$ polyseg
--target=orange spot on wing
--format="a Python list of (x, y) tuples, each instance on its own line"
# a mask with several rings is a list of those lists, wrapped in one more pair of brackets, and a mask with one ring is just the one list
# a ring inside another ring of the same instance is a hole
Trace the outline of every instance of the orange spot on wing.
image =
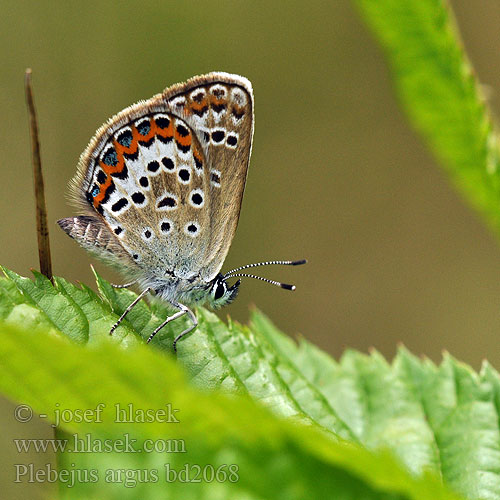
[(166, 139), (171, 138), (173, 137), (174, 133), (174, 132), (172, 120), (170, 117), (170, 122), (168, 127), (164, 128), (163, 129), (156, 126), (156, 123), (155, 126), (156, 130), (156, 134)]
[(185, 146), (191, 146), (192, 141), (191, 136), (191, 134), (189, 133), (185, 136), (180, 135), (176, 129), (175, 131), (175, 139), (180, 145)]
[(119, 173), (123, 171), (125, 164), (123, 155), (118, 155), (118, 152), (117, 154), (117, 158), (118, 160), (116, 165), (108, 165), (103, 162), (100, 159), (99, 163), (100, 167), (104, 170), (105, 173), (109, 175), (113, 173)]
[(190, 109), (198, 111), (201, 111), (204, 107), (208, 105), (207, 99), (205, 98), (199, 103), (193, 101), (190, 106)]
[(135, 126), (133, 127), (137, 132), (137, 137), (142, 141), (148, 141), (156, 135), (156, 132), (157, 128), (156, 124), (152, 118), (149, 119), (150, 125), (150, 130), (148, 134), (144, 136), (139, 134)]
[(245, 108), (243, 107), (239, 107), (238, 105), (234, 104), (233, 106), (232, 113), (238, 118), (244, 115), (245, 111)]
[(128, 147), (124, 146), (117, 142), (118, 141), (113, 140), (113, 144), (117, 153), (119, 161), (123, 158), (124, 153), (133, 155), (137, 152), (138, 144), (138, 138), (141, 137), (135, 127), (131, 126), (133, 137), (131, 142)]
[(193, 154), (196, 160), (198, 160), (199, 163), (201, 163), (203, 162), (203, 158), (201, 154), (198, 149), (194, 148), (193, 150)]
[(210, 104), (213, 105), (218, 106), (225, 105), (227, 104), (227, 100), (224, 98), (218, 98), (213, 95), (210, 95)]

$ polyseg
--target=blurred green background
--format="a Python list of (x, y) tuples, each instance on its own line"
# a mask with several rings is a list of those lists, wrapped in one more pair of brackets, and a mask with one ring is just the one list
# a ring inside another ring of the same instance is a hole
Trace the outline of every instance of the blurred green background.
[[(79, 155), (97, 128), (110, 116), (137, 100), (150, 97), (168, 85), (214, 69), (243, 74), (254, 83), (256, 122), (254, 148), (239, 227), (224, 269), (264, 259), (308, 257), (310, 264), (301, 268), (263, 268), (263, 275), (296, 283), (297, 292), (289, 293), (246, 279), (237, 302), (222, 312), (245, 322), (250, 304), (258, 305), (288, 334), (300, 333), (337, 356), (348, 346), (366, 351), (372, 345), (391, 358), (399, 341), (416, 353), (439, 359), (442, 348), (477, 367), (484, 356), (500, 366), (500, 353), (494, 349), (500, 325), (500, 249), (494, 238), (455, 192), (399, 109), (383, 57), (350, 2), (246, 2), (233, 0), (213, 2), (43, 2), (21, 2), (14, 10), (8, 6), (0, 33), (2, 50), (0, 107), (4, 131), (1, 143), (0, 263), (24, 275), (38, 265), (27, 118), (23, 89), (23, 69), (32, 66), (40, 127), (55, 274), (92, 284), (89, 264), (94, 261), (54, 224), (58, 218), (77, 214), (66, 200), (67, 182), (73, 176)], [(496, 22), (500, 20), (500, 7), (493, 0), (482, 2), (480, 11), (464, 2), (453, 2), (467, 49), (483, 84), (489, 85), (493, 109), (497, 107), (496, 89), (500, 87), (500, 73), (494, 61), (500, 48), (500, 39)], [(98, 263), (98, 268), (110, 279), (120, 279)]]
[[(32, 67), (39, 120), (55, 274), (91, 284), (90, 257), (54, 224), (58, 218), (77, 214), (65, 199), (68, 180), (73, 176), (79, 156), (98, 127), (120, 109), (194, 75), (216, 70), (239, 73), (253, 81), (256, 121), (253, 153), (239, 227), (224, 269), (259, 260), (308, 257), (309, 265), (301, 268), (266, 268), (261, 274), (297, 284), (297, 291), (291, 294), (252, 280), (244, 281), (238, 301), (221, 312), (245, 323), (251, 303), (260, 307), (285, 333), (302, 335), (338, 357), (347, 346), (366, 352), (373, 346), (391, 359), (399, 342), (414, 352), (439, 361), (443, 348), (478, 369), (484, 357), (500, 368), (500, 247), (497, 240), (457, 194), (399, 108), (382, 53), (348, 0), (299, 2), (227, 1), (74, 2), (68, 1), (2, 3), (0, 94), (2, 137), (0, 144), (0, 214), (0, 263), (24, 275), (38, 265), (27, 118), (22, 78), (26, 67)], [(482, 83), (486, 85), (492, 109), (499, 114), (500, 5), (494, 0), (476, 2), (453, 0), (453, 6), (468, 54)], [(13, 451), (11, 436), (0, 434), (0, 445), (9, 464), (20, 459)], [(11, 403), (0, 406), (0, 420), (13, 429)], [(0, 472), (1, 483), (12, 483), (11, 467)], [(49, 428), (33, 425), (32, 435), (50, 435)], [(120, 279), (99, 263), (96, 268), (111, 280)], [(7, 498), (15, 498), (21, 490), (13, 489)]]

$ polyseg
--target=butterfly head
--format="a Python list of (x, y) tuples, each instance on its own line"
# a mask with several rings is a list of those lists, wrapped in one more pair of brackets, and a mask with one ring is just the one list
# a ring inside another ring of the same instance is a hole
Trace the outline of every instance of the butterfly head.
[(235, 277), (245, 277), (257, 279), (276, 286), (289, 290), (295, 290), (295, 286), (246, 273), (241, 273), (240, 271), (253, 267), (263, 266), (276, 264), (283, 265), (293, 265), (293, 266), (305, 264), (306, 259), (297, 261), (269, 261), (252, 264), (248, 264), (232, 270), (224, 274), (218, 274), (209, 284), (209, 289), (208, 301), (210, 306), (215, 309), (222, 307), (232, 302), (237, 296), (241, 280), (236, 281), (232, 286), (228, 286), (227, 279)]
[(212, 308), (217, 309), (229, 304), (237, 297), (241, 281), (239, 278), (232, 286), (228, 286), (225, 276), (219, 273), (210, 284), (209, 292), (210, 292), (208, 300)]

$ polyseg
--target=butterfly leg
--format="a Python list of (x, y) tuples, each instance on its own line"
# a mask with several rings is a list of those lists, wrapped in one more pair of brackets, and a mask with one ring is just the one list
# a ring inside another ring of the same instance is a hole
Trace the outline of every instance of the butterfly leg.
[(151, 288), (146, 288), (141, 294), (137, 296), (135, 300), (130, 304), (117, 321), (112, 327), (109, 334), (112, 335), (116, 328), (118, 327), (125, 317), (132, 309), (145, 295), (151, 291)]
[(153, 338), (165, 325), (174, 320), (186, 314), (188, 315), (191, 320), (193, 324), (188, 328), (179, 334), (174, 340), (173, 345), (173, 349), (176, 353), (176, 345), (179, 340), (193, 330), (198, 326), (198, 322), (196, 317), (192, 311), (186, 306), (177, 302), (171, 301), (170, 303), (177, 308), (181, 310), (169, 317), (158, 327), (153, 331), (147, 341), (148, 344)]
[(193, 324), (178, 335), (175, 338), (173, 342), (173, 349), (175, 353), (177, 351), (176, 346), (178, 341), (185, 336), (194, 330), (198, 325), (198, 321), (196, 317), (192, 311), (188, 308), (182, 304), (177, 304), (177, 306), (184, 309), (186, 314), (188, 315), (191, 320)]
[(133, 285), (138, 281), (136, 280), (133, 281), (125, 284), (116, 284), (110, 283), (113, 288), (119, 289), (128, 288)]

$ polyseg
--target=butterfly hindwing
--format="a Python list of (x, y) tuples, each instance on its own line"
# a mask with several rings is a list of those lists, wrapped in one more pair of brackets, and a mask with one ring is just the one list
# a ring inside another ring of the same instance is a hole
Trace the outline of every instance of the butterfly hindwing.
[(98, 131), (80, 160), (79, 172), (73, 183), (73, 194), (86, 209), (103, 220), (103, 226), (116, 248), (121, 248), (131, 257), (122, 261), (127, 268), (134, 262), (151, 276), (162, 276), (169, 272), (184, 278), (196, 276), (208, 281), (219, 271), (228, 250), (237, 225), (248, 165), (253, 129), (253, 109), (251, 86), (244, 78), (214, 72), (167, 89), (164, 93), (126, 109), (114, 117)]
[(91, 216), (79, 216), (60, 219), (58, 222), (59, 226), (72, 238), (76, 240), (79, 244), (92, 254), (116, 268), (133, 267), (134, 263), (129, 254), (116, 240), (105, 224), (100, 218)]

